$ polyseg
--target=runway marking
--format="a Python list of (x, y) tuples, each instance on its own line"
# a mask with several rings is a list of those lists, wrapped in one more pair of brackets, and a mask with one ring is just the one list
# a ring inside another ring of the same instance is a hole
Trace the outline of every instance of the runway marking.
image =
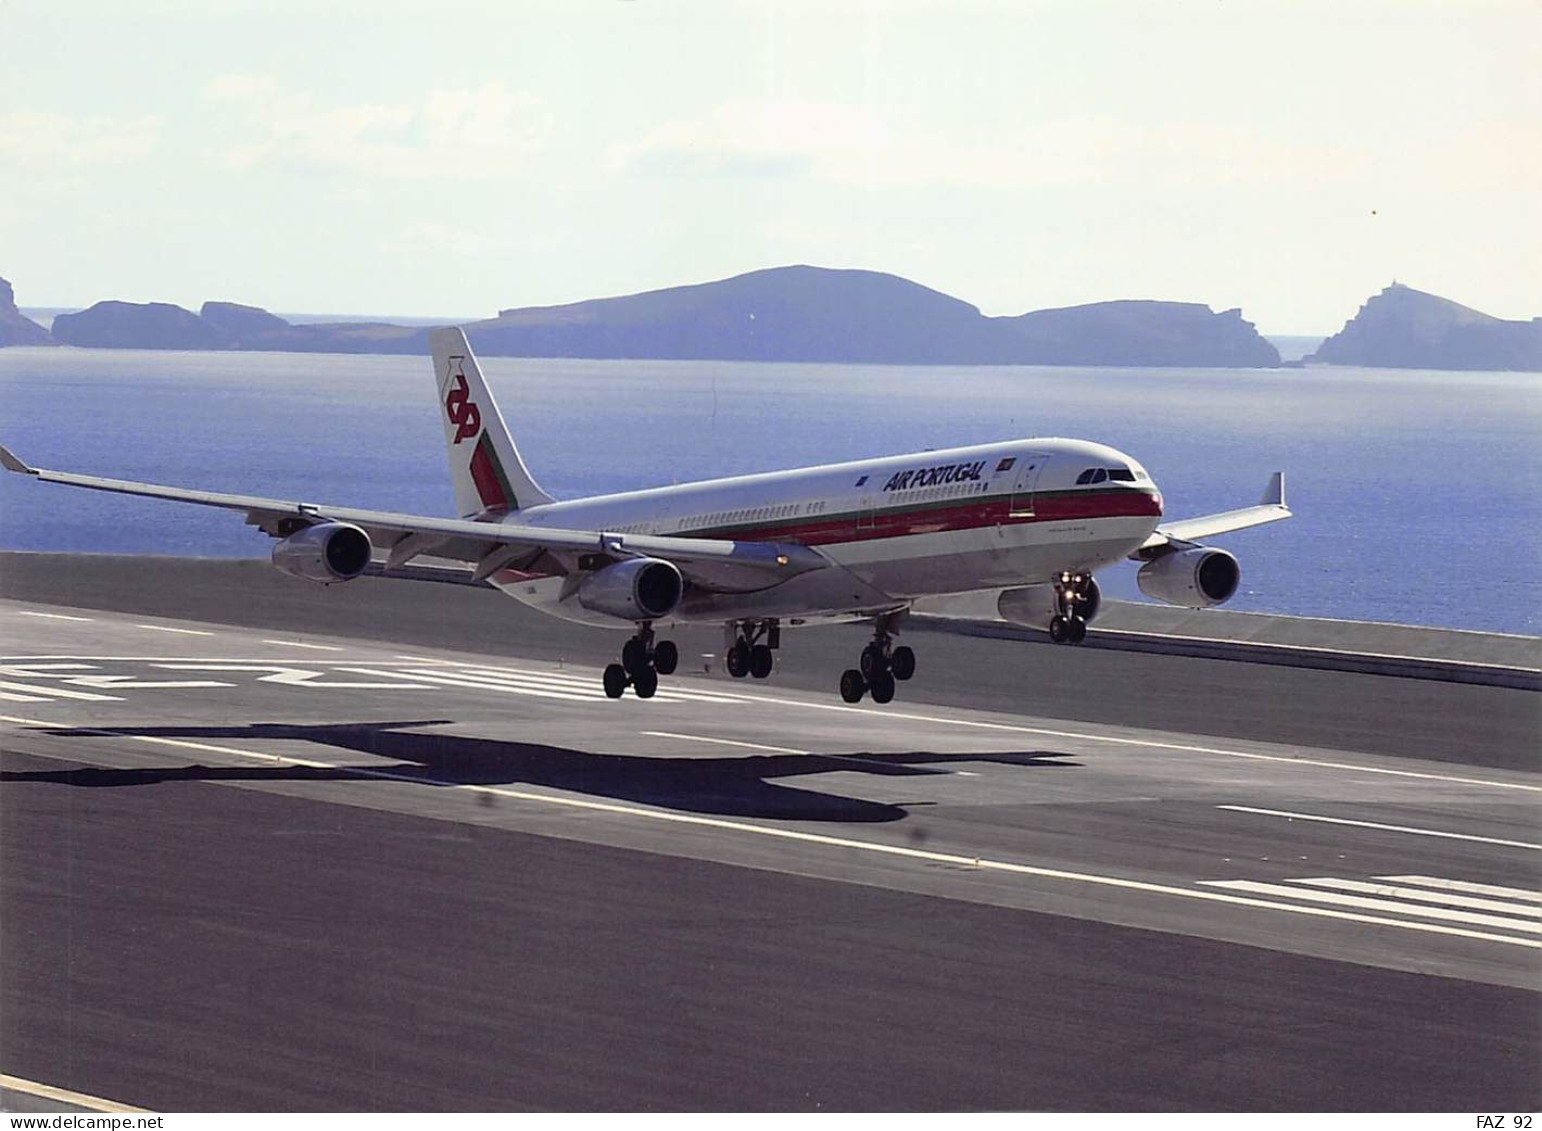
[[(414, 677), (426, 680), (435, 685), (462, 689), (466, 688), (502, 691), (506, 693), (577, 702), (592, 702), (592, 696), (570, 693), (551, 689), (475, 682), (456, 676), (448, 676), (433, 674), (423, 670), (414, 670)], [(396, 673), (361, 667), (350, 667), (343, 670), (365, 675), (391, 676)]]
[[(1435, 919), (1542, 934), (1542, 923), (1531, 923), (1499, 916), (1403, 902), (1391, 899), (1374, 898), (1292, 887), (1287, 885), (1247, 880), (1200, 881), (1207, 886), (1266, 895), (1282, 896), (1374, 911), (1395, 911)], [(1291, 884), (1312, 882), (1305, 880), (1291, 880)]]
[(91, 622), (94, 618), (88, 617), (28, 611), (19, 611), (18, 615), (57, 620), (80, 622)]
[(0, 700), (16, 702), (47, 702), (47, 697), (30, 694), (21, 694), (9, 692), (0, 692)]
[(19, 693), (23, 695), (32, 695), (84, 701), (123, 701), (120, 696), (106, 695), (68, 690), (63, 688), (51, 686), (0, 681), (0, 691)]
[(1297, 820), (1335, 824), (1490, 844), (1494, 845), (1542, 851), (1542, 844), (1411, 827), (1268, 809), (1237, 805), (1219, 805), (1217, 809), (1246, 813), (1282, 817)]
[(1362, 893), (1388, 898), (1436, 903), (1482, 911), (1490, 911), (1502, 914), (1542, 918), (1542, 905), (1522, 905), (1501, 900), (1393, 885), (1387, 882), (1373, 882), (1323, 877), (1296, 880), (1292, 882)]
[(747, 693), (737, 696), (743, 700), (875, 716), (883, 719), (911, 721), (1106, 743), (1238, 758), (1418, 779), (1542, 793), (1542, 785), (1537, 785), (1352, 764), (1145, 739), (1139, 739), (980, 720), (941, 717), (901, 711), (878, 710), (837, 704), (779, 698)]
[[(466, 673), (474, 678), (516, 683), (525, 682), (554, 686), (586, 694), (605, 698), (602, 685), (590, 677), (522, 669), (457, 666), (455, 673)], [(692, 687), (681, 688), (678, 684), (661, 684), (654, 698), (704, 702), (733, 703), (741, 702), (736, 696), (711, 690), (702, 691)]]
[[(1542, 949), (1542, 941), (1429, 922), (1423, 922), (1264, 899), (1218, 891), (1061, 870), (882, 843), (684, 813), (492, 786), (451, 782), (385, 770), (337, 764), (146, 735), (136, 735), (87, 727), (72, 727), (73, 731), (160, 745), (216, 752), (278, 764), (331, 770), (366, 778), (452, 789), (536, 803), (719, 830), (977, 870), (1019, 875), (1303, 915)], [(55, 722), (0, 715), (0, 721), (51, 729), (59, 727)]]
[(149, 1114), (153, 1109), (145, 1109), (8, 1075), (0, 1074), (0, 1087), (45, 1099), (74, 1105), (93, 1111), (108, 1113), (133, 1114), (138, 1113)]
[(271, 639), (262, 639), (261, 643), (265, 644), (335, 652), (345, 651), (345, 649), (337, 646), (328, 646), (302, 642)]
[(668, 732), (650, 731), (642, 731), (644, 735), (669, 739), (690, 741), (794, 755), (810, 755), (810, 751), (782, 747), (742, 741)]
[(165, 626), (145, 624), (135, 624), (134, 627), (147, 630), (189, 635), (214, 636), (213, 632), (201, 630), (194, 630)]
[(1504, 898), (1542, 903), (1542, 893), (1538, 891), (1416, 875), (1407, 876), (1380, 876), (1375, 878), (1393, 882), (1478, 894), (1491, 895)]

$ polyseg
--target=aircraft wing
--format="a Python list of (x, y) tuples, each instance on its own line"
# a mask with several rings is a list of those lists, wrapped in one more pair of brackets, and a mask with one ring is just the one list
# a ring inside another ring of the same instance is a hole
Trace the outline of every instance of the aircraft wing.
[(797, 544), (751, 542), (548, 528), (524, 523), (429, 517), (188, 489), (32, 468), (0, 445), (0, 464), (7, 470), (30, 475), (41, 481), (246, 512), (246, 521), (274, 537), (283, 537), (307, 525), (328, 521), (351, 523), (365, 530), (374, 548), (386, 551), (386, 569), (398, 568), (419, 554), (471, 563), (478, 581), (506, 567), (554, 573), (572, 572), (581, 556), (656, 557), (673, 562), (690, 581), (712, 591), (750, 591), (770, 587), (796, 575), (830, 565), (818, 552)]
[(1157, 556), (1168, 547), (1192, 544), (1202, 539), (1293, 517), (1285, 503), (1283, 472), (1275, 472), (1272, 477), (1258, 505), (1221, 513), (1159, 525), (1132, 557), (1141, 560)]

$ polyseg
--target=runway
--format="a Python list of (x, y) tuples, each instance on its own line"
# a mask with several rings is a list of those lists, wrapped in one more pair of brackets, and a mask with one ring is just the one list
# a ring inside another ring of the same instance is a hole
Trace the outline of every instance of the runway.
[[(298, 588), (271, 602), (207, 570), (201, 583), (169, 587), (184, 615), (122, 598), (108, 611), (78, 601), (0, 600), (0, 954), (0, 1072), (131, 1105), (164, 1110), (672, 1109), (1533, 1110), (1542, 1105), (1542, 905), (1534, 692), (1234, 664), (917, 634), (921, 671), (893, 705), (845, 707), (822, 669), (861, 644), (858, 632), (789, 634), (777, 677), (755, 682), (704, 674), (711, 637), (682, 639), (683, 671), (652, 701), (604, 699), (598, 669), (618, 637), (489, 618), (476, 594), (384, 581), (353, 597)], [(476, 629), (438, 640), (458, 598), (469, 598)]]

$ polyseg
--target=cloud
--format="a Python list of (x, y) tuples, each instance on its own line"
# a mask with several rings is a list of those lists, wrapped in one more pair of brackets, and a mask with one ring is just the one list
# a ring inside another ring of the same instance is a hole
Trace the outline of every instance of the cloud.
[(1204, 122), (1171, 122), (1148, 128), (1134, 123), (1092, 118), (999, 126), (984, 137), (980, 126), (969, 132), (933, 130), (886, 118), (887, 110), (877, 107), (795, 101), (742, 101), (723, 104), (695, 119), (665, 123), (639, 137), (612, 146), (605, 165), (610, 173), (796, 178), (873, 187), (938, 185), (1001, 188), (1127, 181), (1171, 184), (1252, 182), (1279, 179), (1323, 181), (1347, 179), (1364, 169), (1363, 157), (1319, 145), (1308, 147), (1275, 141), (1253, 130)]
[(32, 111), (0, 112), (0, 158), (8, 158), (26, 166), (75, 166), (125, 163), (143, 158), (151, 152), (159, 134), (161, 119), (155, 115), (124, 119), (104, 116), (72, 117), (55, 113)]
[(241, 113), (249, 135), (226, 146), (221, 155), (228, 167), (243, 169), (269, 162), (348, 171), (393, 179), (493, 180), (518, 176), (527, 168), (530, 155), (543, 145), (552, 128), (551, 117), (539, 100), (492, 81), (474, 89), (436, 90), (415, 103), (373, 103), (336, 107), (317, 107), (308, 95), (284, 92), (271, 77), (228, 73), (213, 80), (202, 93), (210, 103), (230, 105)]

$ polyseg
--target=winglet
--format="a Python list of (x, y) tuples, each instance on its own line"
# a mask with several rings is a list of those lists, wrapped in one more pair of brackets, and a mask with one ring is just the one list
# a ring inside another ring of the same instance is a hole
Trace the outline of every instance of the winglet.
[(1284, 482), (1283, 472), (1278, 471), (1273, 474), (1260, 501), (1261, 506), (1276, 506), (1285, 507)]
[(35, 469), (26, 464), (17, 457), (8, 449), (0, 444), (0, 464), (9, 471), (37, 475)]

